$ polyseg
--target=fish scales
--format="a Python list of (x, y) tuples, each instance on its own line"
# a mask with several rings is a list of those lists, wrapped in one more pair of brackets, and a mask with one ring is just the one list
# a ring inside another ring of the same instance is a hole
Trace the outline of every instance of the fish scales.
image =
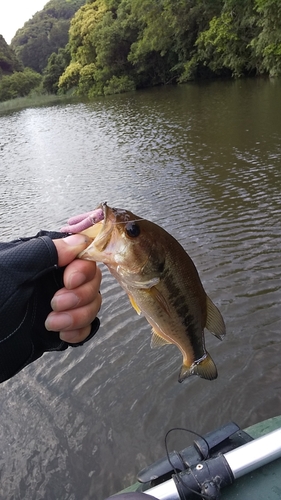
[[(93, 242), (78, 257), (103, 262), (127, 293), (133, 306), (139, 314), (142, 312), (152, 327), (153, 333), (151, 343), (153, 347), (169, 344), (176, 344), (183, 356), (183, 363), (179, 376), (180, 382), (191, 375), (196, 375), (211, 380), (217, 377), (217, 369), (211, 357), (205, 347), (204, 328), (208, 329), (221, 340), (225, 333), (225, 327), (223, 319), (219, 311), (205, 292), (196, 268), (192, 260), (177, 240), (161, 227), (126, 210), (115, 208), (111, 208), (104, 202), (97, 210), (103, 210), (103, 221), (96, 224)], [(89, 227), (89, 235), (94, 234)], [(87, 234), (87, 228), (82, 234)]]
[[(168, 268), (166, 272), (163, 276), (163, 282), (167, 291), (168, 297), (168, 302), (171, 306), (171, 310), (175, 310), (176, 314), (174, 323), (169, 326), (173, 332), (173, 335), (181, 339), (181, 343), (188, 346), (187, 350), (190, 354), (189, 360), (193, 363), (196, 359), (200, 359), (204, 354), (203, 326), (201, 326), (198, 320), (195, 316), (195, 313), (192, 314), (191, 307), (188, 303), (186, 285), (181, 279), (183, 291), (178, 284), (178, 277), (173, 274), (172, 269)], [(165, 316), (164, 321), (166, 322), (170, 320)]]

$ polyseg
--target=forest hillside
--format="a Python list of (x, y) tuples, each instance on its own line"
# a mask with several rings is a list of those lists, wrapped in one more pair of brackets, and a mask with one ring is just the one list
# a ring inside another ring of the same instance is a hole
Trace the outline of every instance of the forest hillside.
[(281, 0), (50, 0), (41, 11), (36, 13), (16, 34), (10, 46), (25, 68), (30, 68), (43, 76), (41, 84), (43, 93), (61, 93), (70, 92), (87, 97), (123, 92), (156, 85), (179, 84), (204, 78), (230, 78), (266, 76), (275, 77), (281, 76)]
[(0, 35), (0, 78), (5, 75), (10, 75), (14, 72), (23, 70), (23, 66), (18, 59), (15, 53), (9, 46), (6, 42), (2, 35)]
[(41, 11), (39, 11), (18, 30), (11, 42), (11, 47), (14, 51), (25, 67), (31, 68), (37, 72), (42, 73), (47, 64), (48, 58), (53, 52), (57, 52), (59, 48), (64, 48), (68, 41), (68, 33), (71, 19), (75, 13), (85, 2), (85, 0), (50, 0)]
[(59, 80), (58, 88), (64, 90), (75, 88), (78, 94), (90, 96), (124, 91), (147, 86), (182, 83), (198, 78), (234, 77), (268, 75), (272, 77), (281, 76), (281, 0), (107, 0), (89, 0), (75, 13), (70, 26), (68, 48), (71, 60)]

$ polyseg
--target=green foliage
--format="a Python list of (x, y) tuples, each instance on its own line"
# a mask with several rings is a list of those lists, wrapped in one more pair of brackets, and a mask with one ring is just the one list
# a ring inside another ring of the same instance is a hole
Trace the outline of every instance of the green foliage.
[(149, 81), (155, 83), (168, 83), (185, 81), (184, 74), (191, 72), (186, 68), (192, 64), (195, 49), (195, 43), (199, 32), (207, 28), (209, 22), (213, 15), (220, 12), (222, 0), (179, 0), (175, 2), (171, 0), (160, 0), (156, 3), (149, 0), (134, 0), (133, 5), (133, 12), (141, 16), (142, 24), (142, 31), (136, 42), (132, 44), (129, 60), (133, 62), (138, 72), (149, 75)]
[(266, 73), (272, 76), (281, 76), (281, 5), (279, 0), (256, 0), (256, 10), (259, 15), (258, 24), (260, 30), (257, 36), (251, 40), (251, 45), (258, 60), (257, 68), (260, 73)]
[(71, 66), (62, 76), (59, 83), (60, 89), (68, 89), (74, 82), (72, 64), (80, 64), (79, 77), (76, 70), (76, 93), (81, 94), (94, 95), (153, 85), (165, 84), (184, 81), (190, 77), (192, 67), (195, 74), (198, 64), (194, 57), (196, 51), (195, 42), (200, 31), (208, 28), (208, 24), (212, 17), (221, 11), (223, 0), (155, 0), (94, 0), (81, 7), (72, 20), (69, 35), (69, 45), (72, 59)]
[(71, 22), (69, 44), (72, 60), (59, 80), (59, 88), (66, 90), (75, 85), (77, 95), (98, 95), (121, 92), (135, 88), (133, 75), (134, 71), (132, 64), (127, 60), (131, 45), (138, 32), (135, 16), (130, 16), (130, 1), (126, 0), (122, 2), (117, 0), (97, 0), (83, 6), (76, 14)]
[(0, 101), (4, 101), (18, 97), (22, 97), (26, 96), (41, 83), (42, 76), (29, 68), (25, 68), (24, 71), (19, 72), (15, 72), (11, 75), (4, 76), (0, 81)]
[(49, 93), (57, 94), (58, 90), (58, 85), (59, 79), (62, 74), (70, 62), (70, 54), (68, 48), (60, 48), (57, 53), (52, 53), (48, 60), (45, 70), (44, 68), (42, 85), (44, 90)]
[(230, 13), (222, 13), (220, 17), (214, 17), (210, 22), (209, 29), (201, 33), (197, 39), (196, 44), (198, 47), (197, 60), (202, 61), (209, 66), (212, 71), (216, 72), (224, 69), (225, 68), (231, 69), (235, 76), (240, 76), (243, 71), (243, 62), (239, 56), (237, 50), (239, 43), (239, 38), (233, 24), (233, 19)]
[(104, 87), (104, 93), (105, 95), (110, 94), (117, 94), (125, 92), (127, 92), (135, 90), (135, 85), (134, 81), (129, 78), (129, 77), (125, 75), (120, 77), (114, 76), (110, 79)]
[(136, 17), (138, 14), (140, 21), (140, 32), (138, 38), (132, 44), (128, 55), (128, 59), (133, 65), (139, 77), (138, 83), (144, 85), (155, 85), (163, 83), (168, 83), (171, 79), (170, 69), (174, 66), (177, 61), (173, 48), (173, 28), (166, 14), (164, 6), (165, 2), (161, 0), (157, 2), (152, 2), (149, 0), (136, 0), (132, 6), (132, 12)]
[(257, 30), (257, 20), (254, 14), (254, 0), (241, 1), (227, 0), (224, 5), (220, 16), (214, 17), (210, 21), (208, 30), (201, 32), (198, 37), (196, 43), (197, 49), (196, 60), (207, 66), (216, 74), (230, 74), (236, 77), (251, 73), (251, 71), (255, 71), (256, 65), (255, 56), (251, 49), (250, 43)]
[[(25, 27), (15, 35), (24, 60), (30, 60), (34, 55), (41, 72), (47, 60), (45, 54), (53, 52), (44, 71), (43, 86), (46, 91), (56, 93), (74, 90), (76, 94), (92, 96), (126, 91), (141, 87), (173, 83), (182, 83), (195, 78), (221, 76), (238, 77), (263, 73), (273, 76), (281, 74), (281, 3), (276, 0), (88, 0), (50, 0), (34, 23), (35, 15), (29, 26), (30, 32)], [(70, 19), (70, 9), (73, 9), (66, 52), (56, 50), (66, 43), (66, 24)], [(36, 47), (31, 40), (31, 33), (36, 39)]]
[(80, 75), (80, 71), (82, 68), (81, 64), (78, 62), (74, 62), (72, 61), (66, 69), (64, 73), (60, 76), (59, 80), (58, 87), (66, 91), (73, 88), (74, 87), (78, 86), (79, 82)]
[(7, 75), (11, 74), (15, 71), (19, 71), (23, 70), (23, 66), (22, 65), (17, 58), (14, 52), (8, 45), (2, 35), (0, 35), (0, 80), (3, 75)]
[(22, 28), (18, 30), (10, 45), (14, 50), (18, 58), (22, 61), (23, 65), (31, 68), (38, 72), (42, 73), (47, 64), (48, 59), (52, 53), (57, 52), (59, 48), (64, 48), (68, 41), (68, 33), (71, 19), (76, 11), (85, 3), (85, 0), (50, 0), (41, 11), (37, 12)]
[(97, 77), (96, 71), (96, 67), (95, 63), (91, 63), (80, 68), (79, 76), (78, 85), (79, 83), (78, 92), (81, 95), (86, 95), (89, 93), (96, 83), (95, 76)]

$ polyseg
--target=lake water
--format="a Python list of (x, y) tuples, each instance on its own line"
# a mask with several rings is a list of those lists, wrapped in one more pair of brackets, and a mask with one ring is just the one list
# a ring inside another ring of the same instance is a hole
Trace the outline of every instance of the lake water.
[[(218, 379), (211, 382), (193, 376), (180, 385), (177, 381), (182, 357), (176, 346), (168, 346), (155, 350), (150, 349), (150, 326), (131, 308), (127, 297), (107, 270), (103, 269), (101, 328), (94, 340), (82, 348), (47, 354), (0, 387), (1, 424), (0, 429), (0, 500), (31, 500), (100, 500), (132, 483), (140, 469), (165, 455), (164, 434), (172, 427), (187, 427), (199, 433), (205, 433), (231, 420), (243, 427), (281, 413), (281, 366), (280, 362), (281, 298), (280, 284), (281, 272), (281, 80), (260, 80), (217, 82), (160, 88), (101, 99), (88, 103), (64, 104), (20, 111), (0, 116), (0, 214), (1, 240), (6, 241), (20, 236), (33, 235), (40, 229), (59, 229), (70, 216), (95, 208), (99, 201), (130, 210), (163, 226), (178, 239), (195, 262), (206, 291), (221, 310), (227, 326), (227, 335), (222, 343), (206, 331), (207, 347), (218, 368)], [(169, 440), (171, 449), (182, 449), (193, 439), (178, 433)]]

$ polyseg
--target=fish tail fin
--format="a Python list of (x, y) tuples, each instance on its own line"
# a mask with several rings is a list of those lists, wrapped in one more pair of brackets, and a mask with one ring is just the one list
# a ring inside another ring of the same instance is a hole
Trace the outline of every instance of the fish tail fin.
[(178, 381), (181, 383), (185, 379), (192, 375), (197, 375), (203, 378), (208, 380), (212, 380), (217, 378), (217, 370), (216, 366), (208, 352), (205, 357), (198, 361), (195, 361), (191, 366), (187, 366), (183, 364), (179, 376)]

